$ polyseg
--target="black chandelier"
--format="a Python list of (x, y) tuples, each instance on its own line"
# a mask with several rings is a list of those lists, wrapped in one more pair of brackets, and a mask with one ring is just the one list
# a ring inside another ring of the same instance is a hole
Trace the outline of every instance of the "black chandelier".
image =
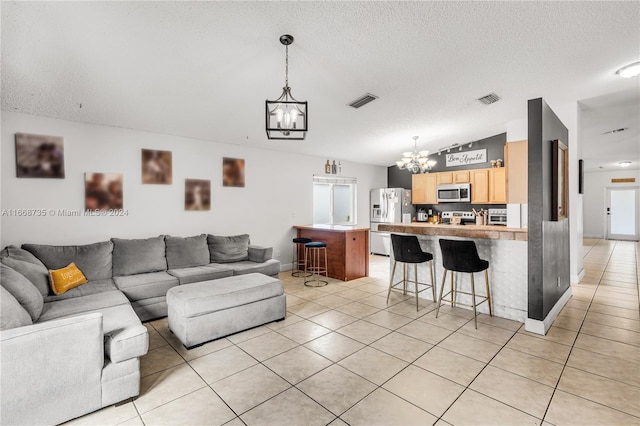
[(307, 102), (302, 102), (298, 101), (292, 96), (288, 81), (288, 46), (293, 43), (294, 37), (290, 35), (282, 35), (279, 40), (285, 47), (286, 56), (285, 65), (285, 84), (281, 95), (278, 99), (271, 101), (266, 99), (266, 131), (268, 139), (283, 140), (304, 140), (307, 132), (308, 117), (307, 113), (308, 107)]

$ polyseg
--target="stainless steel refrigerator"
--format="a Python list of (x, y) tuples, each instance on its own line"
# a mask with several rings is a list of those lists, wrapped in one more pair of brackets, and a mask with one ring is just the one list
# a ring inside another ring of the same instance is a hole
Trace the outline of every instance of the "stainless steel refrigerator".
[(390, 255), (391, 245), (389, 232), (378, 231), (378, 225), (388, 223), (410, 223), (415, 212), (415, 208), (411, 203), (411, 191), (400, 188), (384, 188), (380, 189), (373, 189), (370, 193), (370, 249), (371, 253), (386, 255)]

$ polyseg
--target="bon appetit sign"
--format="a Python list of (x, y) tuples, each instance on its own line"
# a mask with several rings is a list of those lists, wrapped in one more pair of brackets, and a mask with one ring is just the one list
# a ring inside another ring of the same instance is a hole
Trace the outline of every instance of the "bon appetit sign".
[(486, 149), (476, 150), (463, 152), (453, 153), (446, 153), (446, 167), (462, 166), (465, 165), (481, 163), (487, 163), (487, 154)]

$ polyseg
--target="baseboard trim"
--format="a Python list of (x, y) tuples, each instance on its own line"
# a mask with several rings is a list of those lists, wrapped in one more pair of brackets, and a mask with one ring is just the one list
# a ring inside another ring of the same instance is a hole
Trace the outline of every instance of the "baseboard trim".
[(572, 294), (572, 289), (570, 285), (569, 287), (554, 306), (544, 320), (539, 320), (527, 318), (525, 322), (525, 330), (534, 333), (542, 335), (546, 335), (546, 333), (553, 323), (562, 309), (566, 305)]
[(583, 278), (585, 274), (585, 270), (583, 269), (576, 275), (572, 275), (570, 279), (570, 282), (573, 284), (578, 284)]

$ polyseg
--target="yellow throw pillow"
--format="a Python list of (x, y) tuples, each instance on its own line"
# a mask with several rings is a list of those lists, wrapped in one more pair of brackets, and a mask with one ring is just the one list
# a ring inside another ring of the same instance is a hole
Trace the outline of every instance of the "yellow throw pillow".
[(87, 283), (87, 280), (83, 273), (77, 267), (74, 263), (70, 263), (68, 266), (57, 270), (49, 270), (51, 285), (53, 292), (57, 295), (62, 294), (71, 289)]

